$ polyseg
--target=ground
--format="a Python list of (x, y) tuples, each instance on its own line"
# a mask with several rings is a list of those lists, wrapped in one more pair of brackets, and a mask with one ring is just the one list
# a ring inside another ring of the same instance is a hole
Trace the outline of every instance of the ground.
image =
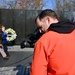
[(8, 51), (10, 55), (10, 57), (7, 61), (7, 59), (3, 59), (1, 55), (0, 56), (0, 75), (29, 75), (30, 65), (32, 60), (33, 52), (33, 48), (27, 48), (21, 49), (20, 46), (8, 46)]

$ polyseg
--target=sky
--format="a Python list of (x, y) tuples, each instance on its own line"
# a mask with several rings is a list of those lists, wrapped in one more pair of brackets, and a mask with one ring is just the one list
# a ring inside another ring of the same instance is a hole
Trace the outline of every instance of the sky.
[(44, 5), (43, 10), (46, 9), (53, 9), (55, 5), (55, 0), (44, 0), (45, 6)]
[[(53, 9), (55, 5), (55, 0), (43, 0), (43, 1), (45, 5), (42, 9), (42, 10), (47, 9)], [(0, 5), (4, 3), (2, 2), (3, 0), (0, 0)], [(6, 1), (15, 1), (13, 0), (4, 0)]]

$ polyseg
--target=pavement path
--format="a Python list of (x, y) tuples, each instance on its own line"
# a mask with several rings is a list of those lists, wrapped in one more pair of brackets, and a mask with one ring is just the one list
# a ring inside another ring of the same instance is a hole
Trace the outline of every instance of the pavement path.
[(33, 54), (33, 48), (27, 48), (21, 49), (20, 46), (8, 46), (8, 50), (10, 57), (8, 60), (2, 58), (1, 54), (0, 57), (0, 75), (29, 75), (30, 66)]

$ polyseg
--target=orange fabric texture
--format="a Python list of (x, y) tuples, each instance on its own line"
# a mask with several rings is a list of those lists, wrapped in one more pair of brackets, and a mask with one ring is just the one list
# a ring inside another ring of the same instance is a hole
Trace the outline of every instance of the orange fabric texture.
[(42, 35), (42, 36), (36, 43), (34, 49), (34, 53), (31, 66), (30, 69), (30, 75), (75, 75), (75, 29), (74, 31), (68, 34), (61, 34), (53, 31), (49, 31)]

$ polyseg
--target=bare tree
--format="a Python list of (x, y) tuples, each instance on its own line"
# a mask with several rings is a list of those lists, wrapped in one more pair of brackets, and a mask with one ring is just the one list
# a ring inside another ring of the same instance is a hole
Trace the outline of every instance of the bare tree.
[(35, 10), (40, 9), (42, 8), (44, 4), (43, 5), (43, 0), (17, 0), (17, 3), (15, 9), (37, 9)]
[(74, 18), (75, 20), (75, 11), (74, 13), (75, 7), (75, 0), (56, 0), (56, 8), (55, 8), (59, 16), (60, 21), (61, 20), (66, 19), (66, 18), (72, 20), (70, 21), (75, 21)]
[(3, 4), (2, 2), (2, 7), (0, 4), (0, 8), (1, 8), (5, 9), (3, 8), (8, 9), (29, 9), (33, 10), (34, 9), (38, 10), (42, 9), (43, 5), (44, 7), (43, 0), (15, 0), (11, 1), (13, 0), (5, 1), (7, 0), (2, 0)]
[(6, 3), (8, 7), (8, 9), (15, 9), (16, 3), (17, 5), (17, 0), (13, 0), (15, 1), (10, 1)]
[(75, 0), (56, 0), (56, 8), (55, 9), (62, 11), (66, 11), (75, 10)]

